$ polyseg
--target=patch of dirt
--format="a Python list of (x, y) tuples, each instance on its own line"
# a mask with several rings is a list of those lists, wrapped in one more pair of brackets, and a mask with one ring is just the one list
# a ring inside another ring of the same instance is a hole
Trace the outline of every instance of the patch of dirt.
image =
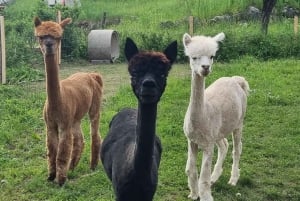
[[(80, 62), (78, 63), (62, 63), (60, 69), (60, 79), (64, 79), (73, 74), (77, 72), (97, 72), (101, 74), (103, 79), (104, 85), (104, 94), (103, 99), (104, 101), (109, 97), (114, 95), (122, 86), (127, 85), (129, 86), (130, 82), (130, 78), (127, 69), (127, 64), (125, 63), (101, 64), (93, 65), (87, 62)], [(189, 64), (175, 64), (172, 69), (169, 76), (181, 78), (185, 76), (190, 76)], [(26, 84), (25, 90), (27, 90), (33, 93), (38, 93), (45, 92), (45, 82), (36, 82), (34, 83)], [(40, 68), (44, 68), (42, 65)]]
[(116, 92), (121, 86), (125, 84), (129, 84), (129, 75), (127, 72), (127, 64), (123, 63), (121, 64), (99, 64), (95, 65), (87, 64), (80, 66), (70, 66), (69, 64), (65, 65), (61, 65), (60, 74), (61, 79), (63, 79), (74, 73), (79, 72), (97, 72), (101, 74), (103, 79), (104, 85), (104, 99), (116, 93)]

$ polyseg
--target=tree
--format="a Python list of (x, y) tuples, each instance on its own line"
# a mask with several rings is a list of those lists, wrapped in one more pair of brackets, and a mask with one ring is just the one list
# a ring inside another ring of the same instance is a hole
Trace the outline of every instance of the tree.
[(278, 0), (263, 0), (262, 17), (262, 32), (266, 35), (268, 31), (268, 25), (269, 23), (270, 17), (272, 10), (274, 7), (277, 1)]

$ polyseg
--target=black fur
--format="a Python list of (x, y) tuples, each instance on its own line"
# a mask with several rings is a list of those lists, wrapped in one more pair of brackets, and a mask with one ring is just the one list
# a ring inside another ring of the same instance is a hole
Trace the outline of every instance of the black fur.
[(138, 100), (138, 109), (124, 109), (115, 115), (110, 123), (109, 132), (102, 144), (101, 155), (101, 159), (105, 170), (113, 185), (117, 201), (152, 201), (155, 193), (158, 180), (158, 170), (160, 162), (162, 149), (159, 138), (155, 134), (157, 110), (157, 105), (159, 100), (165, 89), (167, 76), (173, 62), (175, 61), (177, 53), (177, 41), (170, 44), (163, 53), (157, 52), (139, 52), (134, 42), (129, 37), (126, 41), (125, 50), (126, 57), (129, 62), (128, 69), (131, 76), (131, 86)]

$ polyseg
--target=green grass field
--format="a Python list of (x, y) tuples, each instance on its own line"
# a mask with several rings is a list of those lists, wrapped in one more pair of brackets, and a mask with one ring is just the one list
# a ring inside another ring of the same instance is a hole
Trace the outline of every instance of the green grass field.
[[(224, 166), (224, 171), (218, 182), (211, 188), (215, 201), (300, 201), (300, 62), (299, 58), (280, 58), (267, 61), (256, 60), (252, 57), (239, 57), (227, 63), (214, 63), (213, 72), (206, 80), (207, 86), (221, 76), (242, 75), (249, 81), (251, 91), (248, 101), (248, 106), (243, 135), (243, 151), (240, 163), (241, 176), (236, 188), (227, 184), (230, 177), (232, 159), (231, 155), (232, 145), (229, 137), (230, 147)], [(17, 66), (24, 66), (22, 58), (15, 59), (13, 69), (9, 69), (9, 80), (16, 84), (0, 85), (0, 201), (75, 201), (114, 201), (114, 196), (111, 183), (105, 174), (101, 163), (94, 172), (89, 169), (90, 146), (89, 125), (87, 119), (83, 119), (83, 129), (86, 142), (84, 152), (78, 166), (73, 172), (69, 172), (67, 184), (61, 188), (47, 180), (47, 169), (44, 122), (42, 118), (42, 110), (46, 96), (44, 81), (24, 82), (23, 80), (38, 80), (43, 79), (42, 55), (34, 60), (34, 70)], [(160, 37), (165, 34), (180, 42), (183, 33), (188, 31), (186, 20), (188, 15), (209, 19), (213, 16), (228, 13), (235, 13), (249, 5), (261, 6), (261, 0), (242, 1), (178, 0), (154, 1), (142, 0), (81, 0), (82, 8), (79, 20), (99, 21), (105, 11), (109, 18), (122, 17), (121, 24), (107, 27), (117, 30), (123, 36), (130, 36), (139, 41), (141, 33), (159, 33), (155, 41), (148, 42), (154, 47), (154, 42), (160, 44), (169, 38)], [(188, 63), (175, 64), (168, 79), (168, 85), (159, 104), (158, 112), (157, 131), (164, 147), (159, 174), (159, 181), (154, 201), (187, 201), (189, 192), (186, 176), (184, 172), (187, 155), (187, 143), (182, 129), (184, 116), (188, 105), (190, 89), (190, 69)], [(125, 63), (93, 66), (81, 61), (77, 61), (68, 64), (62, 63), (61, 78), (79, 71), (100, 71), (103, 75), (105, 87), (101, 118), (101, 137), (104, 139), (108, 130), (108, 125), (113, 115), (123, 107), (136, 107), (137, 101), (130, 88)], [(243, 23), (195, 26), (195, 33), (207, 34), (211, 35), (224, 31), (226, 36), (241, 38), (250, 33), (260, 33), (260, 23)], [(40, 0), (17, 0), (15, 4), (6, 9), (8, 18), (6, 22), (17, 23), (19, 28), (29, 22), (31, 31), (35, 7)], [(290, 18), (280, 21), (270, 21), (269, 36), (293, 33), (293, 23)], [(161, 22), (172, 21), (176, 26), (165, 29), (160, 27)], [(299, 5), (299, 1), (292, 0), (288, 2)], [(278, 4), (282, 5), (287, 1), (279, 0)], [(15, 51), (23, 51), (22, 47), (17, 47)], [(271, 47), (264, 45), (262, 51)], [(199, 168), (201, 160), (201, 153), (199, 153)], [(15, 35), (21, 40), (21, 36)]]
[[(251, 88), (251, 93), (248, 100), (248, 108), (244, 126), (243, 145), (243, 151), (240, 164), (241, 170), (241, 176), (236, 188), (227, 184), (230, 176), (231, 164), (231, 145), (224, 166), (224, 171), (218, 182), (212, 188), (214, 199), (220, 201), (242, 200), (247, 201), (298, 201), (300, 197), (300, 120), (299, 116), (300, 110), (300, 82), (299, 78), (300, 70), (300, 60), (278, 60), (263, 62), (249, 57), (229, 63), (215, 63), (213, 73), (207, 79), (207, 85), (222, 76), (243, 75), (248, 80)], [(42, 119), (42, 109), (45, 99), (44, 82), (19, 85), (4, 85), (0, 86), (0, 190), (0, 200), (16, 200), (20, 201), (31, 200), (82, 200), (113, 201), (114, 197), (111, 184), (105, 174), (100, 164), (95, 171), (89, 170), (89, 153), (90, 149), (88, 123), (86, 118), (83, 122), (83, 129), (85, 134), (86, 146), (78, 167), (68, 175), (69, 179), (65, 186), (61, 188), (55, 184), (47, 182), (47, 168), (44, 123)], [(185, 201), (189, 192), (187, 185), (187, 178), (184, 172), (187, 155), (186, 139), (182, 131), (183, 119), (189, 101), (190, 83), (190, 72), (188, 64), (176, 64), (171, 72), (166, 90), (159, 105), (158, 114), (157, 131), (162, 141), (163, 152), (159, 174), (159, 182), (154, 201)], [(116, 82), (117, 84), (109, 86), (102, 108), (101, 123), (101, 136), (105, 139), (110, 119), (121, 108), (130, 106), (135, 107), (137, 102), (129, 86), (125, 63), (99, 66), (86, 66), (84, 70), (97, 70), (103, 73), (106, 83)], [(115, 93), (109, 93), (114, 87)], [(201, 154), (199, 154), (199, 164), (201, 160)]]

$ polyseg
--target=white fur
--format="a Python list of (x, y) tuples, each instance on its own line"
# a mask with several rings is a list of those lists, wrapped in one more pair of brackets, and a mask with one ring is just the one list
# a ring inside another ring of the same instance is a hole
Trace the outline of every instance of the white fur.
[[(185, 33), (183, 37), (183, 42), (185, 49), (185, 54), (189, 56), (192, 73), (190, 102), (185, 116), (183, 128), (188, 141), (188, 157), (186, 167), (186, 173), (188, 177), (188, 184), (190, 189), (190, 193), (188, 197), (195, 200), (200, 196), (200, 201), (214, 201), (211, 192), (211, 185), (217, 181), (223, 171), (222, 166), (228, 150), (228, 143), (226, 137), (233, 132), (233, 161), (231, 177), (228, 183), (235, 186), (239, 178), (239, 161), (242, 150), (242, 141), (241, 143), (242, 134), (243, 120), (245, 115), (249, 88), (248, 82), (242, 77), (238, 76), (228, 77), (223, 77), (217, 80), (205, 90), (205, 78), (212, 70), (213, 59), (218, 49), (218, 42), (221, 42), (225, 37), (224, 33), (220, 33), (213, 37), (199, 36), (192, 37)], [(199, 180), (196, 164), (198, 149), (203, 149), (203, 155)], [(218, 150), (218, 156), (217, 161), (211, 174), (212, 159), (215, 144), (217, 144)]]

